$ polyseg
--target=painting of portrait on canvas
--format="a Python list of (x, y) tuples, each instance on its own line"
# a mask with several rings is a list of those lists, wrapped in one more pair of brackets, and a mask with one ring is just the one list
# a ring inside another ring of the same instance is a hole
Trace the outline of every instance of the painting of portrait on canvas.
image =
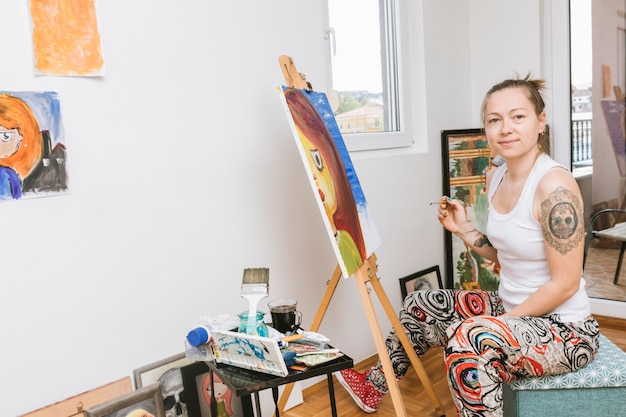
[(370, 214), (364, 194), (325, 93), (291, 88), (283, 86), (281, 90), (284, 104), (296, 143), (335, 252), (344, 277), (350, 277), (372, 254), (380, 244), (380, 238)]
[(57, 94), (53, 92), (0, 92), (0, 201), (57, 194), (67, 191), (66, 150), (60, 110), (60, 103)]

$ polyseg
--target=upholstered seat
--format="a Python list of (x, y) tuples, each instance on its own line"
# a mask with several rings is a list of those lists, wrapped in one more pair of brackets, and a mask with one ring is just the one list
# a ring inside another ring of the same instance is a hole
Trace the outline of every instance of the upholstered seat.
[(503, 386), (504, 417), (531, 417), (626, 416), (626, 353), (601, 334), (600, 339), (600, 347), (593, 361), (581, 370), (567, 374), (519, 379)]

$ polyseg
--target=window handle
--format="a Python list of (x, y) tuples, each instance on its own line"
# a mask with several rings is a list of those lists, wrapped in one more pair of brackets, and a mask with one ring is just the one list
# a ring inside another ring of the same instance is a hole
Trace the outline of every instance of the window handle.
[(324, 39), (328, 40), (329, 38), (331, 41), (331, 54), (332, 56), (336, 56), (336, 39), (335, 32), (334, 28), (330, 27), (325, 31), (324, 35)]

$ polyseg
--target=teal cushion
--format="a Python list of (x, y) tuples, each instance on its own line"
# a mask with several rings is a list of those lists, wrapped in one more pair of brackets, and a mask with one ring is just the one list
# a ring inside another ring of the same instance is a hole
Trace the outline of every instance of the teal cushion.
[(521, 378), (513, 381), (509, 385), (512, 390), (568, 389), (575, 388), (618, 387), (622, 387), (626, 386), (626, 353), (614, 344), (607, 338), (601, 334), (599, 335), (600, 347), (593, 361), (584, 368), (575, 372), (559, 375), (554, 375), (539, 377)]
[(526, 416), (539, 417), (626, 416), (626, 353), (601, 334), (600, 339), (600, 347), (593, 361), (584, 368), (568, 374), (526, 378), (519, 379), (503, 386), (504, 416), (509, 417), (519, 417)]

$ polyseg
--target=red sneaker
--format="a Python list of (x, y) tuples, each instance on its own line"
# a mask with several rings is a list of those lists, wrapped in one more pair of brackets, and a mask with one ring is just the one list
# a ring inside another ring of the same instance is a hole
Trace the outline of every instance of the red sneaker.
[(338, 371), (335, 375), (340, 383), (352, 397), (361, 409), (368, 413), (372, 413), (376, 412), (383, 397), (384, 393), (375, 388), (373, 384), (369, 381), (366, 378), (367, 373), (360, 373), (352, 369)]

